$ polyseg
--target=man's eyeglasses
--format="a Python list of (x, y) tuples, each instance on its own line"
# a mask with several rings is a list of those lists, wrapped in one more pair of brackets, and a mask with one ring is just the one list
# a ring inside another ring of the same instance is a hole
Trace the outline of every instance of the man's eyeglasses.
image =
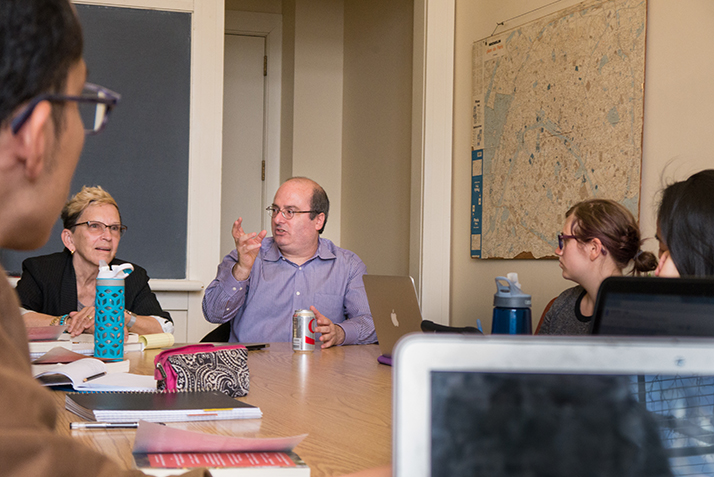
[(122, 236), (127, 229), (127, 225), (117, 224), (108, 225), (101, 222), (95, 221), (85, 221), (87, 222), (78, 223), (74, 225), (74, 227), (82, 225), (85, 225), (93, 235), (100, 235), (104, 234), (105, 230), (108, 228), (111, 234), (118, 237)]
[(563, 250), (564, 246), (564, 240), (567, 239), (577, 239), (577, 236), (560, 233), (560, 234), (557, 235), (559, 249)]
[(89, 135), (96, 134), (102, 130), (107, 123), (109, 114), (113, 108), (119, 102), (121, 95), (103, 87), (90, 83), (85, 83), (83, 91), (80, 96), (47, 93), (39, 95), (32, 99), (22, 112), (15, 117), (11, 123), (12, 133), (16, 135), (29, 118), (37, 105), (42, 101), (59, 102), (74, 101), (78, 103), (80, 113), (84, 126), (85, 134)]
[(299, 211), (291, 209), (281, 209), (276, 206), (272, 206), (265, 208), (271, 218), (275, 218), (279, 212), (287, 220), (291, 220), (294, 216), (296, 214), (313, 213), (317, 213), (317, 211), (311, 211), (313, 210), (305, 211)]

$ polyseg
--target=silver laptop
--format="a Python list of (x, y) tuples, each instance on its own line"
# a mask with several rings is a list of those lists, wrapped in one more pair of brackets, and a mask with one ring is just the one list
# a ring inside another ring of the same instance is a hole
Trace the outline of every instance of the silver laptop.
[(385, 356), (391, 356), (393, 348), (398, 339), (408, 333), (421, 331), (421, 323), (422, 319), (413, 279), (408, 276), (396, 276), (372, 275), (366, 274), (363, 278), (371, 313), (373, 318), (381, 352)]
[(482, 336), (425, 334), (407, 336), (398, 343), (394, 351), (393, 438), (393, 475), (397, 477), (562, 475), (643, 476), (687, 475), (714, 476), (714, 338), (669, 338)]

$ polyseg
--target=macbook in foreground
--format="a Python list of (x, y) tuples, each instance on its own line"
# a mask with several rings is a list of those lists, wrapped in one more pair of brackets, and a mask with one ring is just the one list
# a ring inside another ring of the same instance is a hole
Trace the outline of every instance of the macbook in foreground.
[(521, 476), (526, 475), (570, 476), (581, 475), (616, 476), (714, 475), (714, 339), (677, 338), (565, 337), (428, 335), (407, 335), (395, 348), (393, 411), (393, 473), (395, 477)]
[(714, 336), (714, 279), (708, 278), (612, 277), (604, 280), (599, 290), (593, 320), (593, 334), (608, 335), (653, 336)]
[(366, 274), (363, 278), (367, 296), (382, 356), (390, 357), (394, 346), (398, 339), (408, 333), (421, 331), (421, 323), (422, 319), (413, 279), (408, 276), (396, 276), (372, 275)]

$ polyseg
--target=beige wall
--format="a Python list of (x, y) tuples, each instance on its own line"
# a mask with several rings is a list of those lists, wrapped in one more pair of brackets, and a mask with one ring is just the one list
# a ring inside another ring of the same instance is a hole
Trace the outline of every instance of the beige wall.
[[(714, 155), (710, 151), (711, 128), (714, 123), (714, 96), (711, 85), (714, 69), (714, 55), (708, 53), (714, 46), (714, 3), (707, 0), (694, 0), (683, 3), (664, 0), (649, 0), (647, 35), (645, 109), (640, 222), (646, 238), (654, 236), (655, 195), (661, 187), (662, 174), (668, 180), (679, 179), (703, 168), (714, 167)], [(472, 325), (480, 317), (486, 331), (490, 331), (492, 303), (495, 277), (510, 271), (518, 272), (524, 291), (533, 295), (534, 326), (548, 301), (573, 283), (562, 279), (557, 261), (494, 260), (474, 260), (469, 257), (470, 219), (470, 145), (471, 51), (473, 42), (491, 35), (497, 23), (527, 12), (542, 5), (542, 1), (526, 0), (456, 0), (455, 78), (454, 89), (454, 128), (451, 311), (451, 324), (457, 326)], [(572, 5), (578, 1), (562, 1), (556, 5), (519, 18), (499, 29), (504, 30)], [(644, 248), (654, 251), (658, 245), (651, 239)]]
[(294, 58), (292, 148), (292, 175), (306, 176), (315, 180), (325, 188), (330, 198), (332, 212), (323, 236), (340, 245), (341, 219), (342, 154), (343, 34), (344, 5), (342, 0), (296, 0), (294, 19)]
[(282, 13), (282, 0), (225, 0), (225, 10), (244, 11), (266, 13)]
[[(714, 168), (714, 154), (711, 141), (714, 124), (714, 91), (712, 84), (714, 71), (714, 3), (707, 0), (692, 0), (679, 4), (665, 0), (649, 0), (649, 4), (645, 91), (645, 116), (643, 154), (643, 188), (641, 198), (641, 223), (645, 236), (653, 237), (656, 229), (655, 218), (656, 196), (664, 184), (683, 179), (695, 172), (707, 168)], [(656, 242), (652, 239), (648, 244), (648, 249), (656, 250)]]
[(295, 58), (295, 20), (296, 0), (283, 0), (282, 7), (283, 22), (282, 63), (281, 110), (281, 145), (280, 178), (281, 182), (292, 176), (293, 122), (294, 82)]
[(343, 1), (283, 0), (281, 8), (283, 17), (283, 68), (281, 134), (281, 180), (293, 175), (307, 175), (325, 186), (331, 201), (331, 213), (324, 236), (357, 253), (367, 265), (369, 273), (408, 274), (411, 114), (412, 0), (347, 0)]
[(340, 244), (341, 220), (342, 128), (343, 54), (343, 38), (344, 6), (342, 0), (226, 0), (226, 9), (232, 10), (283, 14), (282, 49), (280, 170), (280, 181), (295, 175), (306, 176), (314, 179), (324, 186), (331, 200), (331, 212), (324, 236)]
[(342, 246), (356, 252), (366, 264), (370, 274), (407, 275), (409, 264), (409, 218), (411, 127), (412, 27), (412, 0), (345, 0), (345, 8), (342, 173)]

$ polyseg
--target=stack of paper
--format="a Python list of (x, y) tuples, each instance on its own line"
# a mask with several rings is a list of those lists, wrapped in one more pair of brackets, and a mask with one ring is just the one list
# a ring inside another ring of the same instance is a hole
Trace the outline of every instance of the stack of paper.
[[(72, 343), (72, 350), (82, 354), (93, 355), (94, 351), (94, 334), (81, 334), (71, 339)], [(138, 333), (130, 333), (127, 334), (124, 344), (124, 352), (143, 351), (145, 345), (140, 341)]]
[[(56, 347), (61, 347), (86, 356), (93, 356), (94, 352), (94, 338), (93, 334), (81, 334), (71, 339), (68, 333), (62, 333), (56, 339), (33, 341), (29, 341), (30, 359), (34, 361)], [(135, 333), (129, 333), (124, 344), (124, 352), (141, 351), (144, 349), (144, 343), (139, 340), (139, 335)], [(60, 331), (66, 327), (49, 326), (43, 327), (28, 328), (29, 336), (40, 336), (38, 330), (49, 328)]]
[(65, 340), (55, 340), (53, 341), (35, 341), (29, 342), (30, 359), (35, 360), (39, 358), (51, 350), (55, 348), (63, 348), (71, 351), (73, 346), (71, 341)]
[(52, 349), (58, 347), (70, 350), (72, 349), (72, 344), (70, 340), (70, 335), (64, 332), (67, 326), (44, 326), (40, 327), (30, 327), (27, 329), (29, 342), (30, 359), (34, 360), (40, 357)]

